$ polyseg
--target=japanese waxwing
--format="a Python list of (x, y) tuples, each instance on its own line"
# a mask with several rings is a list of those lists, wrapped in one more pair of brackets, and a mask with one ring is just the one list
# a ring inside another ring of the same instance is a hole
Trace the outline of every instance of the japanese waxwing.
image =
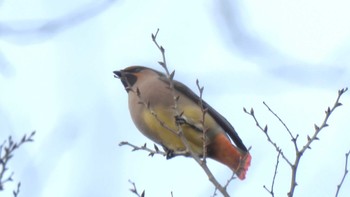
[[(130, 114), (133, 121), (136, 126), (145, 136), (164, 147), (170, 155), (183, 154), (187, 149), (177, 133), (179, 125), (192, 151), (200, 157), (203, 157), (203, 147), (206, 147), (206, 156), (215, 160), (229, 167), (241, 180), (245, 179), (246, 174), (251, 161), (251, 155), (233, 127), (228, 121), (206, 102), (202, 101), (203, 108), (207, 110), (203, 124), (202, 123), (203, 112), (200, 103), (201, 99), (185, 85), (175, 80), (170, 83), (170, 79), (165, 74), (150, 68), (139, 66), (131, 66), (119, 71), (114, 71), (115, 77), (120, 79), (128, 94), (128, 102)], [(204, 125), (206, 137), (203, 137), (203, 126)], [(173, 89), (169, 86), (173, 83)], [(204, 140), (207, 145), (203, 146)]]

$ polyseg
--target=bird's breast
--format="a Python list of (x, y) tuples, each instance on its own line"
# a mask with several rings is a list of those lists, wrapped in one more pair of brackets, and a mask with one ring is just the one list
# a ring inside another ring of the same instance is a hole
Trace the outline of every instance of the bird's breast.
[[(201, 122), (203, 115), (201, 108), (198, 104), (179, 92), (172, 92), (165, 84), (161, 83), (162, 87), (157, 84), (142, 84), (139, 88), (139, 94), (134, 91), (129, 91), (129, 108), (131, 116), (137, 128), (147, 137), (157, 143), (165, 146), (169, 149), (176, 151), (182, 151), (186, 149), (183, 143), (176, 133), (182, 131), (193, 151), (200, 155), (202, 154), (203, 142), (203, 125)], [(208, 114), (206, 114), (204, 124), (207, 130), (207, 143), (209, 143), (212, 138), (220, 132), (223, 132), (213, 118)], [(182, 114), (182, 116), (186, 122), (181, 124), (177, 124), (175, 117), (180, 114)], [(177, 101), (174, 100), (174, 96), (180, 96)]]

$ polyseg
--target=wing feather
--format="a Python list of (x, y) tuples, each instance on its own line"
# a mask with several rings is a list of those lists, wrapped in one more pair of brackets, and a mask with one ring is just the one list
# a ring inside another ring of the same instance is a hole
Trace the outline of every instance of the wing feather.
[[(223, 116), (207, 103), (203, 100), (203, 107), (208, 109), (208, 112), (213, 118), (224, 130), (228, 135), (237, 147), (243, 151), (248, 152), (247, 148), (246, 147), (243, 143), (237, 132), (236, 132), (234, 128)], [(190, 89), (185, 85), (179, 81), (173, 80), (173, 84), (175, 89), (179, 91), (185, 95), (196, 103), (199, 104), (200, 99), (198, 95), (196, 94)], [(158, 74), (159, 72), (160, 78), (161, 80), (168, 84), (170, 83), (164, 74), (157, 71)]]

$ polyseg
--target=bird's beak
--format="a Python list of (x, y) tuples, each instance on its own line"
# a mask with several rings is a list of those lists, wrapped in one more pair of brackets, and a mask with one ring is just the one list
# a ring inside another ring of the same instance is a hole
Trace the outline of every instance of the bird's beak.
[(134, 79), (133, 75), (127, 75), (127, 72), (126, 72), (122, 70), (118, 71), (113, 71), (114, 75), (114, 77), (120, 79), (122, 83), (125, 88), (125, 89), (128, 93), (131, 89), (131, 86), (129, 81), (130, 79), (128, 78)]
[(120, 79), (122, 75), (122, 70), (118, 71), (113, 71), (114, 75), (115, 78), (119, 78)]

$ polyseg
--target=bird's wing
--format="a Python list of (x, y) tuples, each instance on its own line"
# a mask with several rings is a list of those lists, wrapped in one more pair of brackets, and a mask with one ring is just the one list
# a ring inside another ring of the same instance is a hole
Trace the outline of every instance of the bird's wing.
[[(208, 112), (214, 119), (224, 130), (229, 136), (238, 148), (239, 148), (243, 151), (248, 152), (247, 148), (245, 146), (235, 130), (231, 124), (218, 112), (203, 100), (202, 99), (203, 105), (203, 107), (208, 109)], [(199, 96), (198, 96), (190, 89), (185, 85), (179, 81), (173, 80), (173, 82), (174, 88), (188, 97), (196, 103), (199, 104), (200, 100)], [(161, 80), (168, 84), (169, 84), (169, 80), (162, 74), (160, 77)]]

